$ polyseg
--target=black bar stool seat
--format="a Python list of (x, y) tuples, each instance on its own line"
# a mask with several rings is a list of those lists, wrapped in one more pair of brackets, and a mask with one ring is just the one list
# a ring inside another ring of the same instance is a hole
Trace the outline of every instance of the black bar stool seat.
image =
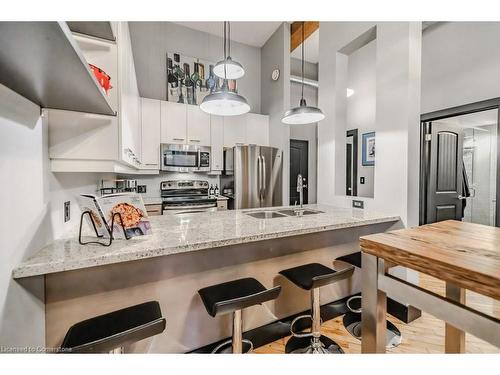
[(160, 307), (158, 301), (151, 301), (105, 314), (82, 321), (70, 327), (65, 337), (61, 346), (62, 352), (79, 353), (99, 353), (108, 352), (126, 345), (160, 333), (165, 330), (166, 320), (162, 316)]
[(211, 353), (217, 353), (222, 347), (232, 343), (232, 353), (242, 353), (243, 343), (249, 344), (250, 349), (247, 351), (252, 351), (253, 345), (249, 340), (242, 340), (242, 322), (241, 315), (242, 309), (269, 301), (277, 298), (281, 290), (280, 285), (270, 289), (266, 289), (259, 281), (253, 278), (243, 278), (203, 288), (198, 291), (204, 305), (209, 315), (213, 317), (224, 314), (233, 313), (233, 335), (232, 340), (228, 340), (217, 346)]
[(336, 258), (336, 260), (339, 260), (350, 264), (358, 268), (361, 268), (361, 251), (343, 256)]
[[(335, 283), (348, 278), (352, 276), (354, 270), (353, 266), (337, 271), (318, 263), (307, 264), (280, 271), (279, 273), (296, 285), (305, 290), (309, 290), (311, 294), (311, 315), (302, 315), (297, 317), (292, 321), (290, 330), (293, 337), (288, 340), (285, 349), (286, 353), (306, 353), (317, 354), (344, 353), (339, 345), (329, 338), (321, 334), (320, 299), (320, 287)], [(294, 324), (301, 319), (309, 319), (312, 321), (311, 328), (311, 332), (303, 333), (298, 333), (294, 331)]]
[(281, 287), (276, 287), (268, 290), (257, 280), (253, 278), (243, 278), (203, 288), (198, 291), (207, 311), (212, 317), (223, 314), (228, 313), (265, 302), (277, 298), (280, 292)]
[[(343, 324), (347, 331), (354, 337), (361, 340), (362, 335), (361, 331), (362, 325), (361, 315), (362, 309), (362, 295), (357, 295), (349, 298), (346, 303), (349, 312), (346, 313), (343, 318)], [(387, 320), (386, 341), (386, 347), (389, 348), (399, 346), (402, 340), (402, 336), (400, 330), (391, 322)], [(361, 251), (336, 258), (337, 261), (341, 261), (352, 265), (358, 268), (362, 268), (362, 253)]]
[(318, 263), (311, 263), (280, 271), (279, 273), (284, 276), (292, 282), (303, 289), (309, 290), (330, 284), (335, 282), (340, 278), (341, 279), (346, 278), (344, 273), (340, 273), (330, 268)]

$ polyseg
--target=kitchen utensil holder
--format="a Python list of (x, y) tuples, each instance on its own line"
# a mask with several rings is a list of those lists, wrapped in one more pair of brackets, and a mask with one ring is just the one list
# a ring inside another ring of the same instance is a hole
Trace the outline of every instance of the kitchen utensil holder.
[(91, 222), (96, 235), (99, 238), (103, 238), (103, 236), (98, 234), (95, 222), (90, 211), (86, 211), (82, 212), (80, 220), (79, 233), (79, 242), (81, 245), (94, 244), (98, 244), (107, 247), (111, 245), (114, 239), (113, 234), (113, 230), (115, 221), (115, 217), (118, 216), (124, 235), (125, 239), (128, 240), (131, 238), (127, 234), (124, 227), (123, 219), (120, 213), (117, 212), (113, 214), (111, 222), (110, 229), (109, 243), (105, 243), (98, 241), (94, 241), (82, 242), (82, 233), (83, 219), (85, 215), (89, 216)]

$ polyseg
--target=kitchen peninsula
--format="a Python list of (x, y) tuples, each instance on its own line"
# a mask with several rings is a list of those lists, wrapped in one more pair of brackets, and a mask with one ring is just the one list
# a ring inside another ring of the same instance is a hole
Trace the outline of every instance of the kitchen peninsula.
[[(22, 279), (39, 276), (45, 284), (46, 346), (57, 347), (61, 342), (67, 329), (76, 322), (133, 304), (151, 300), (158, 300), (168, 323), (165, 333), (137, 343), (126, 351), (165, 353), (182, 353), (204, 346), (230, 336), (231, 325), (229, 316), (212, 318), (207, 315), (197, 292), (200, 288), (241, 277), (255, 277), (267, 287), (282, 285), (282, 293), (277, 300), (247, 309), (244, 313), (244, 332), (308, 309), (309, 294), (296, 288), (277, 273), (282, 269), (309, 262), (319, 262), (331, 267), (334, 258), (359, 250), (359, 236), (401, 228), (399, 217), (379, 214), (362, 210), (309, 204), (306, 209), (322, 211), (301, 217), (281, 215), (273, 218), (258, 218), (248, 215), (262, 210), (242, 210), (211, 212), (189, 215), (164, 215), (150, 218), (154, 234), (129, 240), (117, 240), (109, 247), (94, 245), (80, 245), (77, 238), (60, 239), (42, 249), (13, 270), (13, 278)], [(352, 281), (348, 280), (323, 288), (321, 304), (325, 304), (360, 292), (360, 277), (357, 273)]]

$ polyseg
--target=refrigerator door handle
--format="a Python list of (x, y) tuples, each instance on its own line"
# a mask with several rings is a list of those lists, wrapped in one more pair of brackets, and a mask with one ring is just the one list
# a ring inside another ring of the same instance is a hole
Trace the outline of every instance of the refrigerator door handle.
[(264, 198), (266, 194), (266, 182), (267, 184), (266, 175), (266, 164), (265, 157), (263, 156), (261, 156), (262, 160), (262, 194)]
[(257, 158), (257, 188), (258, 192), (259, 200), (261, 200), (261, 171), (262, 171), (260, 155), (258, 155)]

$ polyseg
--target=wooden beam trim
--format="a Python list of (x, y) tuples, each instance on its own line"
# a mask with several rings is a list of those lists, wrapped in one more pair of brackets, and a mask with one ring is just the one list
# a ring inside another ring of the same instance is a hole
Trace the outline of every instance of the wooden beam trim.
[[(302, 21), (297, 21), (299, 22), (294, 22), (291, 26), (290, 48), (290, 52), (296, 49), (302, 42)], [(304, 21), (304, 41), (315, 32), (319, 27), (319, 21)]]

